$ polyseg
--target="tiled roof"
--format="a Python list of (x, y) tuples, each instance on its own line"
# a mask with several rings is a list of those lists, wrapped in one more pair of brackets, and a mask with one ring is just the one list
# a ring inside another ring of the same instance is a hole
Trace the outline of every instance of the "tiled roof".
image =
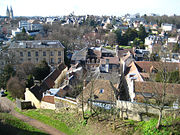
[(91, 94), (90, 94), (92, 91), (93, 95), (92, 93), (92, 98), (93, 100), (110, 101), (114, 101), (116, 100), (115, 97), (116, 88), (113, 85), (109, 80), (94, 80), (87, 84), (86, 88), (83, 90), (83, 94), (85, 95), (83, 95), (85, 100), (88, 100), (89, 99)]
[(121, 58), (125, 56), (130, 50), (131, 53), (132, 49), (124, 49), (122, 50), (118, 50), (118, 57)]
[(55, 104), (54, 100), (54, 96), (44, 96), (42, 99), (42, 101), (50, 103)]
[(49, 90), (51, 87), (52, 89), (55, 84), (54, 82), (61, 73), (66, 67), (64, 63), (60, 63), (62, 64), (59, 64), (57, 68), (48, 75), (43, 81), (43, 83), (44, 83), (48, 86)]
[(119, 58), (117, 57), (103, 57), (101, 60), (100, 58), (101, 64), (106, 64), (106, 59), (109, 59), (109, 64), (119, 64)]
[(159, 62), (145, 61), (137, 61), (135, 62), (136, 64), (137, 65), (143, 70), (148, 73), (152, 72), (150, 71), (152, 67), (158, 70), (161, 70), (165, 67), (167, 71), (172, 71), (179, 70), (180, 68), (180, 63), (166, 62), (167, 63)]
[[(135, 88), (135, 92), (140, 92), (151, 93), (155, 93), (159, 92), (157, 93), (162, 94), (164, 85), (163, 83), (153, 82), (141, 82), (135, 81), (135, 85), (134, 83)], [(169, 95), (178, 96), (179, 98), (180, 94), (180, 84), (166, 84), (166, 90), (168, 97)]]

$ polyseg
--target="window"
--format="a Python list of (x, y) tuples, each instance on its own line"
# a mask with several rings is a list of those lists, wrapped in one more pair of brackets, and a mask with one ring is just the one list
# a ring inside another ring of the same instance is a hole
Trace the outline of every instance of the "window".
[(58, 56), (61, 56), (61, 51), (58, 51)]
[(23, 52), (20, 52), (20, 56), (23, 57)]
[(38, 62), (38, 58), (36, 58), (36, 62)]
[(28, 52), (28, 57), (32, 56), (31, 55), (31, 52)]
[(22, 57), (20, 60), (21, 64), (23, 61)]
[(58, 63), (61, 63), (61, 58), (58, 58)]
[(54, 59), (52, 57), (51, 59), (51, 63), (54, 63)]
[(28, 61), (31, 61), (31, 58), (28, 58)]
[(50, 55), (53, 56), (54, 56), (54, 54), (51, 50)]
[(43, 52), (43, 56), (46, 56), (46, 52), (44, 50)]
[(35, 55), (36, 56), (38, 56), (38, 52), (36, 50)]
[(100, 94), (104, 93), (104, 89), (100, 89), (99, 93), (102, 93)]

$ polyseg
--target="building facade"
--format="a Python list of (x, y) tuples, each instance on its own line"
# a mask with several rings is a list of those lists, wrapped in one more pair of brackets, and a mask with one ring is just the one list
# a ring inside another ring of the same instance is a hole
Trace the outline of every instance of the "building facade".
[(12, 43), (9, 48), (9, 54), (12, 55), (15, 60), (16, 63), (19, 64), (25, 62), (30, 62), (36, 64), (40, 62), (41, 61), (45, 60), (48, 64), (52, 66), (56, 66), (58, 64), (62, 62), (64, 62), (64, 46), (59, 42), (61, 41), (55, 40), (36, 40), (32, 41), (20, 41), (12, 42)]

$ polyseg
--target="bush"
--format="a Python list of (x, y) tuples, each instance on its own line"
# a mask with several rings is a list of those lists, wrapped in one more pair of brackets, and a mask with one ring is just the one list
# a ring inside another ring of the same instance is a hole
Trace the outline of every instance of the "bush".
[(13, 98), (24, 98), (25, 87), (25, 83), (22, 81), (21, 81), (16, 77), (11, 77), (8, 82), (7, 85), (7, 89), (9, 93), (10, 93)]

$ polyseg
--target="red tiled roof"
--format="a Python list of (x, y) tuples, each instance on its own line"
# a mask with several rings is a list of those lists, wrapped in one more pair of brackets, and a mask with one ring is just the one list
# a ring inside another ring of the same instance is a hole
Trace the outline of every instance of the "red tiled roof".
[(121, 50), (118, 50), (118, 57), (120, 58), (124, 57), (125, 54), (129, 52), (128, 51), (132, 52), (132, 49), (125, 49)]
[(101, 64), (106, 64), (106, 59), (109, 59), (109, 64), (119, 64), (119, 58), (117, 57), (103, 57), (103, 59), (101, 59), (100, 58)]
[(66, 67), (64, 63), (60, 63), (62, 64), (59, 64), (57, 68), (48, 75), (43, 81), (43, 83), (45, 83), (48, 87), (49, 88), (54, 88), (52, 87), (56, 84), (54, 82), (61, 73)]
[(42, 99), (42, 101), (50, 103), (55, 104), (54, 100), (54, 96), (44, 96)]
[[(163, 83), (155, 82), (141, 82), (135, 81), (135, 85), (134, 83), (135, 88), (135, 92), (139, 92), (152, 93), (157, 93), (162, 94), (164, 85)], [(168, 95), (179, 96), (180, 96), (180, 84), (172, 84), (168, 83), (167, 85), (166, 83), (166, 91)]]
[(148, 73), (152, 72), (151, 71), (151, 69), (152, 67), (158, 70), (161, 70), (165, 67), (168, 72), (171, 71), (179, 70), (180, 68), (180, 63), (166, 62), (167, 63), (162, 62), (158, 62), (148, 61), (137, 61), (135, 62), (136, 64), (137, 65), (143, 70)]

